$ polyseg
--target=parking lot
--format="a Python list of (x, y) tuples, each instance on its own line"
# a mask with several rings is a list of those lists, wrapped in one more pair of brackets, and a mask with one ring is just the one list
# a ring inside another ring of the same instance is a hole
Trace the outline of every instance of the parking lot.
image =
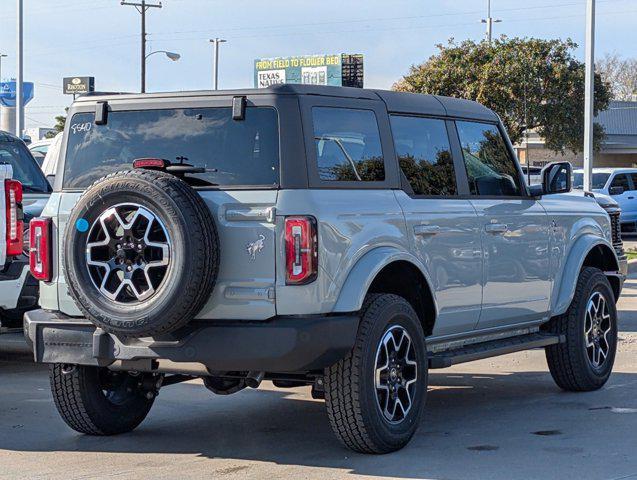
[(606, 387), (598, 392), (582, 394), (563, 393), (556, 388), (547, 371), (543, 351), (530, 351), (433, 372), (426, 417), (414, 440), (403, 451), (383, 456), (357, 455), (341, 447), (332, 436), (322, 402), (311, 399), (308, 388), (277, 390), (269, 383), (257, 391), (251, 389), (229, 397), (213, 396), (196, 381), (163, 389), (148, 419), (133, 433), (117, 437), (93, 438), (77, 434), (66, 427), (53, 407), (45, 368), (27, 363), (1, 363), (0, 426), (0, 478), (85, 478), (106, 477), (139, 478), (404, 478), (462, 479), (481, 478), (505, 479), (528, 478), (629, 479), (637, 476), (637, 278), (629, 280), (620, 303), (620, 346), (614, 374)]

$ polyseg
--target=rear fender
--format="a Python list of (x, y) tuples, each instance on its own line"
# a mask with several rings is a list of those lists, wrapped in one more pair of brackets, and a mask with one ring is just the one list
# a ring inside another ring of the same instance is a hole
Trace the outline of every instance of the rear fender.
[[(398, 249), (394, 247), (378, 247), (368, 252), (357, 261), (350, 271), (342, 287), (336, 303), (333, 309), (334, 312), (351, 312), (360, 310), (363, 304), (366, 295), (372, 283), (378, 274), (383, 268), (392, 263), (398, 261), (406, 261), (416, 266), (423, 275), (431, 292), (433, 293), (431, 286), (432, 284), (426, 270), (423, 265), (416, 257), (409, 253)], [(434, 308), (437, 316), (438, 311), (434, 295)]]

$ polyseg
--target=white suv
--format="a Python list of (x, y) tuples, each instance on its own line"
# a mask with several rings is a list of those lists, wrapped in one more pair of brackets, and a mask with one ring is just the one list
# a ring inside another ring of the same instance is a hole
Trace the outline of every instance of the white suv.
[[(591, 186), (592, 191), (596, 193), (600, 193), (611, 196), (619, 205), (621, 209), (620, 219), (622, 231), (629, 231), (633, 232), (637, 231), (637, 168), (594, 168), (592, 177)], [(583, 185), (583, 170), (579, 169), (574, 171), (573, 187), (581, 189)]]

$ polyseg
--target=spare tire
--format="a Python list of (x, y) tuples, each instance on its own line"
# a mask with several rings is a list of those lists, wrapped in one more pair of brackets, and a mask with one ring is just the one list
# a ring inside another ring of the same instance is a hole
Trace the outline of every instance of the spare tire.
[(219, 247), (216, 228), (210, 211), (199, 194), (181, 179), (163, 172), (144, 170), (128, 170), (103, 177), (86, 190), (71, 213), (65, 232), (64, 269), (70, 294), (80, 309), (90, 321), (107, 332), (132, 337), (155, 336), (173, 331), (187, 324), (201, 309), (210, 297), (218, 271)]

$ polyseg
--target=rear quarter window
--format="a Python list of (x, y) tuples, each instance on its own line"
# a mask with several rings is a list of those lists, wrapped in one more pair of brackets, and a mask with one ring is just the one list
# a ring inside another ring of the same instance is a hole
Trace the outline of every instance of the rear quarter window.
[(384, 162), (378, 125), (374, 111), (368, 110), (328, 107), (313, 107), (312, 114), (318, 174), (321, 181), (357, 181), (362, 182), (383, 181), (385, 177)]
[(244, 121), (233, 120), (231, 108), (217, 108), (166, 109), (154, 110), (109, 112), (107, 125), (97, 125), (93, 123), (94, 113), (78, 113), (73, 115), (68, 127), (68, 137), (64, 169), (63, 188), (74, 189), (83, 189), (105, 175), (124, 169), (131, 168), (133, 160), (140, 158), (160, 158), (175, 163), (185, 163), (206, 169), (204, 173), (188, 175), (195, 186), (240, 186), (273, 187), (279, 184), (279, 144), (278, 117), (275, 109), (268, 107), (247, 107)]

